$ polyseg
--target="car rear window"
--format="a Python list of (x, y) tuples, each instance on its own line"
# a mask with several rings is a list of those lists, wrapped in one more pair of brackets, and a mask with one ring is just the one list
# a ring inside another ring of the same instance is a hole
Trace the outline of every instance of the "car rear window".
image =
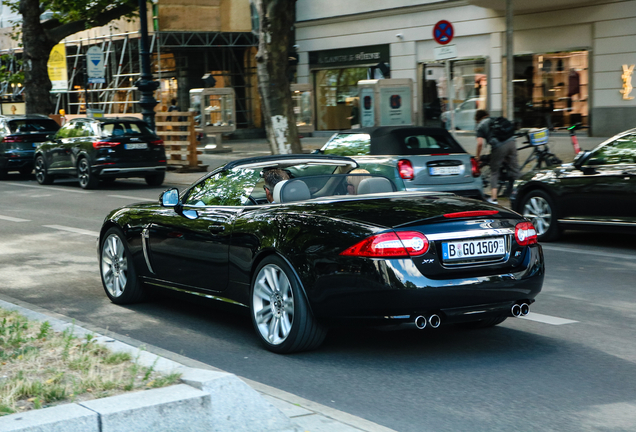
[(370, 155), (370, 134), (346, 133), (342, 133), (332, 137), (323, 149), (323, 153), (328, 155), (351, 156), (355, 156)]
[(11, 133), (32, 133), (55, 132), (60, 128), (58, 124), (54, 120), (46, 119), (25, 119), (23, 120), (12, 120), (8, 122), (8, 125)]
[(102, 134), (101, 132), (102, 137), (130, 136), (147, 135), (152, 135), (152, 132), (144, 122), (110, 122), (101, 124)]
[(449, 133), (442, 129), (435, 129), (421, 130), (408, 128), (394, 130), (387, 134), (382, 136), (374, 137), (374, 141), (371, 147), (370, 155), (423, 155), (441, 153), (465, 153), (465, 151), (452, 137)]

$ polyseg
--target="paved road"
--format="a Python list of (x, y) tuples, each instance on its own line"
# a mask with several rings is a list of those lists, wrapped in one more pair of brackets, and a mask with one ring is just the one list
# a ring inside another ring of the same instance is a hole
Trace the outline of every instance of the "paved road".
[[(632, 234), (608, 234), (568, 233), (562, 242), (545, 245), (548, 278), (529, 319), (509, 319), (499, 327), (483, 331), (465, 331), (454, 328), (441, 328), (437, 331), (382, 331), (371, 329), (339, 329), (331, 332), (321, 350), (289, 356), (274, 355), (260, 348), (248, 316), (244, 311), (211, 303), (198, 303), (165, 295), (150, 303), (123, 307), (112, 305), (102, 291), (96, 259), (96, 234), (107, 211), (132, 201), (155, 200), (163, 188), (149, 188), (139, 181), (117, 181), (113, 186), (95, 191), (82, 191), (73, 180), (43, 187), (28, 178), (16, 176), (0, 184), (0, 294), (26, 301), (63, 315), (122, 334), (343, 411), (399, 431), (584, 431), (589, 430), (636, 431), (636, 345), (633, 338), (636, 328), (636, 293), (633, 282), (636, 258), (636, 236)], [(175, 176), (170, 176), (169, 183), (184, 183)]]

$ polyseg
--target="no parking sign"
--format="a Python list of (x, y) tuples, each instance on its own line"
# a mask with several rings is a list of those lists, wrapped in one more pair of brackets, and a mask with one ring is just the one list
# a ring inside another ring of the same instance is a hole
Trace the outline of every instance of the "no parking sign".
[(436, 42), (442, 45), (446, 45), (446, 44), (450, 43), (453, 38), (454, 34), (454, 30), (452, 24), (445, 20), (441, 20), (434, 25), (433, 32), (433, 36)]

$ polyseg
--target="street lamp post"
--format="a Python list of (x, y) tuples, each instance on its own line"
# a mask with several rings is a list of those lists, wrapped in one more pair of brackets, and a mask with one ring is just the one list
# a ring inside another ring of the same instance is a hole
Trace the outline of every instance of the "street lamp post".
[(138, 103), (141, 107), (143, 119), (154, 132), (155, 128), (155, 115), (154, 108), (157, 104), (157, 100), (154, 97), (154, 92), (159, 86), (159, 82), (153, 81), (150, 69), (150, 63), (147, 37), (148, 39), (147, 13), (146, 0), (139, 0), (140, 28), (140, 51), (141, 71), (140, 78), (135, 82), (135, 86), (141, 91), (141, 97)]

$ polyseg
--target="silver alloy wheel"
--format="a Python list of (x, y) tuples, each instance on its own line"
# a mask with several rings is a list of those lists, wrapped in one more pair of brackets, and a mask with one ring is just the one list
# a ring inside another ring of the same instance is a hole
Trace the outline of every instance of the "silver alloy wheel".
[(127, 260), (123, 243), (119, 236), (114, 233), (107, 237), (102, 246), (101, 263), (101, 271), (104, 285), (112, 297), (118, 297), (122, 295), (126, 286), (128, 278)]
[(278, 345), (284, 342), (290, 334), (294, 317), (294, 299), (292, 286), (285, 272), (278, 265), (268, 264), (261, 269), (256, 278), (253, 291), (253, 313), (257, 326), (262, 337), (271, 344)]
[(530, 219), (536, 229), (539, 236), (544, 235), (549, 230), (552, 223), (552, 209), (547, 200), (539, 196), (532, 196), (525, 204), (523, 210), (523, 216)]
[(38, 157), (35, 162), (35, 173), (36, 179), (39, 183), (43, 183), (46, 176), (46, 168), (43, 157)]
[(81, 187), (84, 188), (87, 186), (90, 180), (90, 167), (86, 158), (82, 158), (79, 163), (78, 168), (78, 179)]

